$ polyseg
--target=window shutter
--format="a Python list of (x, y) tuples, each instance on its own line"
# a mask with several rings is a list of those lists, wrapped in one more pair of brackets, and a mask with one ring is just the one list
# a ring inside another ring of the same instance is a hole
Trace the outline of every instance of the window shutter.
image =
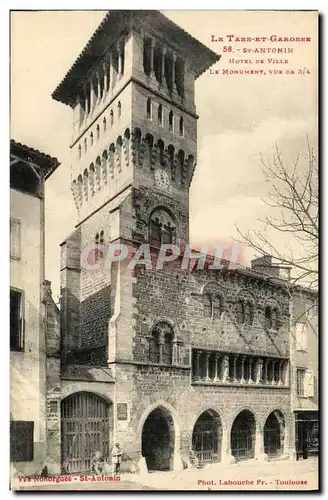
[(15, 258), (20, 258), (20, 246), (21, 246), (20, 242), (21, 236), (20, 221), (11, 219), (10, 222), (10, 257)]
[(10, 429), (10, 459), (12, 462), (16, 462), (33, 461), (33, 444), (34, 426), (34, 422), (28, 421), (12, 421)]
[(313, 397), (314, 395), (314, 375), (312, 370), (307, 370), (306, 374), (305, 375), (305, 396), (308, 397)]

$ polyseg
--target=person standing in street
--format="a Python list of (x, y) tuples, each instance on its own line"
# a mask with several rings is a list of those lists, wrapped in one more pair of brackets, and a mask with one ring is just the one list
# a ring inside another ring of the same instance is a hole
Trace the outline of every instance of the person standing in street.
[(122, 457), (122, 451), (120, 447), (119, 443), (116, 443), (112, 451), (112, 463), (114, 466), (114, 475), (119, 475), (120, 473), (120, 469)]

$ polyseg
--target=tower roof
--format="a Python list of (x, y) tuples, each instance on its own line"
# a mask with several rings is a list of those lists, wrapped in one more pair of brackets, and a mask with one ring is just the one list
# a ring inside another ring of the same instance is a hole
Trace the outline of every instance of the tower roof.
[(220, 56), (208, 48), (157, 10), (116, 10), (108, 12), (70, 69), (54, 91), (52, 95), (53, 99), (69, 105), (72, 103), (72, 97), (75, 95), (76, 87), (82, 77), (89, 69), (92, 64), (103, 56), (110, 39), (114, 40), (115, 36), (127, 31), (132, 23), (146, 25), (147, 29), (167, 38), (170, 43), (182, 48), (190, 54), (190, 62), (197, 78), (212, 65), (220, 59)]

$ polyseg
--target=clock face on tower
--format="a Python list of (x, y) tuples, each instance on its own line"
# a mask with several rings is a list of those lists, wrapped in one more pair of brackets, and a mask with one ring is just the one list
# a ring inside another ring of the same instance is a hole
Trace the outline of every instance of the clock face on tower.
[(157, 169), (155, 173), (155, 180), (156, 186), (157, 186), (162, 189), (168, 189), (170, 186), (170, 179), (168, 174), (165, 170), (161, 169)]

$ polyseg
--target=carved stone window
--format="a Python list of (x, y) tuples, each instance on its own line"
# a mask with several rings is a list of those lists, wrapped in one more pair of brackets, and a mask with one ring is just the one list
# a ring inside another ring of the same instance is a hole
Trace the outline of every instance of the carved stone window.
[(243, 292), (241, 292), (236, 305), (236, 320), (238, 324), (245, 325), (253, 325), (255, 307), (253, 298)]
[(203, 288), (204, 311), (206, 317), (214, 319), (218, 318), (219, 319), (224, 311), (224, 294), (216, 283), (210, 283)]
[(151, 362), (157, 363), (172, 364), (173, 360), (173, 349), (174, 333), (173, 329), (170, 324), (164, 321), (161, 321), (155, 325), (151, 333), (150, 342), (149, 358)]
[(281, 324), (281, 319), (279, 310), (277, 307), (271, 306), (270, 305), (265, 308), (265, 315), (264, 319), (265, 321), (265, 325), (267, 329), (277, 330), (280, 328)]
[(149, 236), (150, 244), (157, 247), (163, 244), (174, 244), (176, 239), (176, 228), (174, 220), (170, 214), (164, 209), (156, 209), (151, 215), (150, 219)]

